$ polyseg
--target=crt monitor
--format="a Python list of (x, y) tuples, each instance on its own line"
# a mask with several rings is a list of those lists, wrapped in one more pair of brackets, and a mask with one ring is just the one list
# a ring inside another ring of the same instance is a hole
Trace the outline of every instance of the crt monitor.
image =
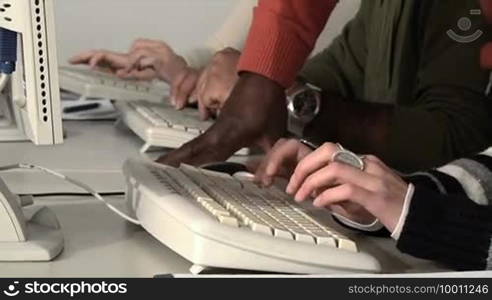
[(0, 101), (0, 142), (30, 140), (37, 145), (49, 145), (58, 144), (63, 142), (60, 95), (58, 79), (58, 73), (53, 0), (0, 0), (0, 86), (1, 90)]
[[(0, 0), (0, 142), (30, 140), (37, 145), (49, 145), (61, 143), (63, 139), (60, 105), (60, 97), (57, 68), (53, 0)], [(34, 204), (31, 198), (18, 196), (12, 193), (0, 177), (0, 261), (45, 261), (53, 259), (62, 251), (64, 243), (61, 229), (54, 213), (47, 208)], [(10, 169), (7, 167), (0, 167), (0, 171)]]

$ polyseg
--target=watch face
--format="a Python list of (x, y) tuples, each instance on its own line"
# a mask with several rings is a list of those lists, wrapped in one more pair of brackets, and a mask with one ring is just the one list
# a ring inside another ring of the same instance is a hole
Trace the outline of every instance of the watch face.
[(291, 114), (297, 119), (309, 121), (317, 115), (319, 109), (320, 103), (318, 92), (313, 90), (308, 89), (304, 90), (293, 97), (290, 102), (288, 107)]

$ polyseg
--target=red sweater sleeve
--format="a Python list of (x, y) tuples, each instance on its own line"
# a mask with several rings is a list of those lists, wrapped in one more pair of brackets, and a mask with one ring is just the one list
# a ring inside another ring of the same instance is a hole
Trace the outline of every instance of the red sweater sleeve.
[(337, 0), (260, 0), (254, 12), (254, 18), (245, 47), (238, 66), (239, 72), (246, 71), (262, 75), (275, 81), (287, 88), (291, 85), (311, 52), (332, 11), (336, 5)]
[[(488, 69), (492, 69), (492, 43), (489, 43), (483, 47), (481, 54), (481, 63), (482, 67)], [(492, 23), (492, 0), (481, 0), (480, 3), (485, 16), (489, 22), (490, 23)]]

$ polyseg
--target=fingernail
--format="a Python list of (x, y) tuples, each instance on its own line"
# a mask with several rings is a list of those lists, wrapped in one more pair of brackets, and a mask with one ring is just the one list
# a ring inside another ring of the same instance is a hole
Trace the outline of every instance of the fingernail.
[(291, 183), (290, 182), (286, 188), (286, 193), (291, 194), (295, 193), (294, 192), (293, 188)]
[(270, 165), (269, 163), (265, 169), (265, 174), (269, 176), (274, 176), (275, 174), (275, 166), (271, 164)]

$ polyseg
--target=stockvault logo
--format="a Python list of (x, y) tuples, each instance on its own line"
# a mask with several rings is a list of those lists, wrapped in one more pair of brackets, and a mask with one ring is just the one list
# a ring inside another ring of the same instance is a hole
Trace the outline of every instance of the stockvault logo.
[(6, 290), (3, 291), (3, 292), (6, 296), (13, 297), (17, 296), (20, 292), (21, 291), (17, 290), (17, 286), (19, 283), (20, 282), (16, 281), (14, 283), (9, 285)]

